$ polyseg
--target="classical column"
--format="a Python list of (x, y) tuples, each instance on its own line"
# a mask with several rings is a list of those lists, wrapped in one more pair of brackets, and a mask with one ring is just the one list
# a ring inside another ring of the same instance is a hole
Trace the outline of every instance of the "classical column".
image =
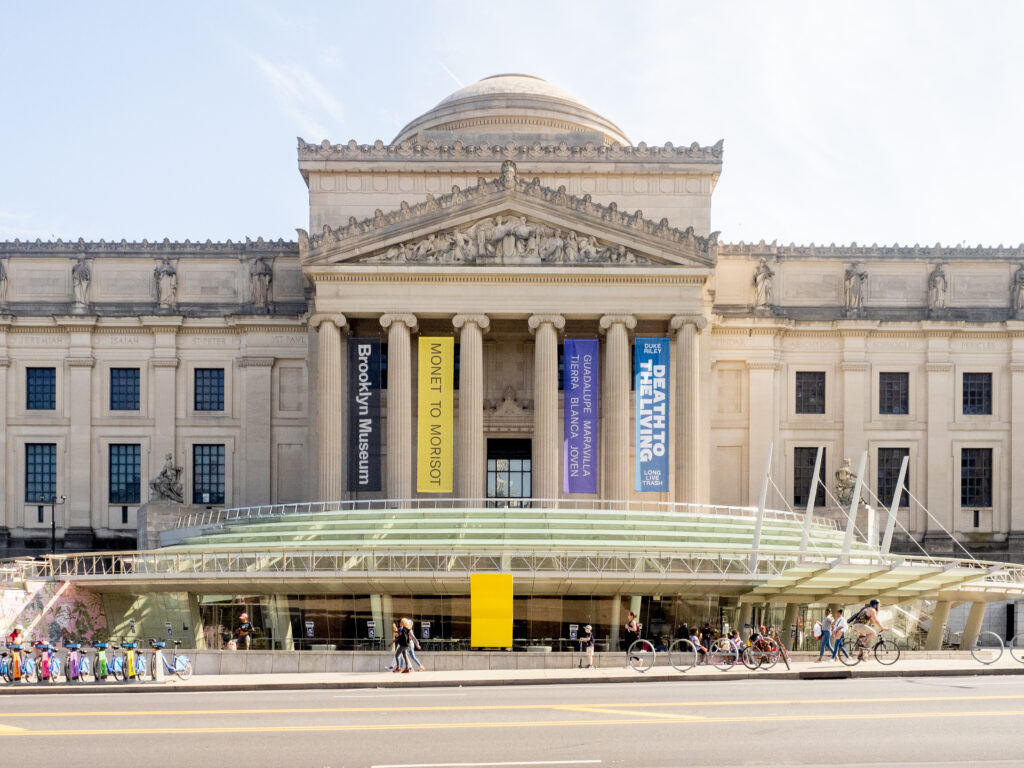
[[(929, 360), (926, 365), (927, 377), (927, 497), (923, 500), (930, 513), (951, 532), (955, 533), (953, 516), (954, 504), (953, 494), (955, 461), (952, 455), (949, 428), (955, 408), (962, 406), (955, 402), (954, 368), (951, 362), (931, 359), (936, 350), (932, 347), (929, 351)], [(953, 543), (948, 536), (930, 517), (922, 522), (925, 548), (931, 553), (948, 554), (953, 553)], [(929, 344), (945, 342), (947, 348), (949, 340), (948, 337), (940, 339), (929, 339)]]
[[(749, 422), (748, 477), (747, 504), (752, 505), (758, 501), (769, 449), (775, 438), (777, 396), (776, 395), (776, 380), (779, 367), (779, 362), (765, 360), (761, 361), (748, 360), (748, 413)], [(779, 466), (778, 458), (784, 453), (781, 444), (773, 449), (772, 462), (774, 466)]]
[(558, 432), (558, 385), (557, 354), (558, 332), (564, 328), (565, 321), (562, 315), (534, 315), (529, 318), (528, 325), (535, 338), (534, 385), (534, 433), (532, 449), (532, 464), (533, 496), (542, 499), (557, 499), (560, 495), (559, 479), (561, 474), (560, 447), (561, 437)]
[(271, 381), (274, 358), (270, 356), (245, 356), (239, 360), (243, 396), (245, 405), (242, 427), (242, 496), (239, 505), (253, 505), (269, 503), (271, 499)]
[(386, 314), (380, 317), (381, 326), (388, 331), (387, 410), (387, 486), (387, 497), (393, 500), (402, 500), (411, 498), (413, 494), (413, 465), (411, 354), (411, 333), (417, 329), (417, 318), (411, 314)]
[(317, 486), (319, 499), (325, 501), (341, 500), (343, 492), (343, 422), (342, 417), (344, 384), (342, 377), (341, 329), (345, 327), (347, 321), (344, 315), (317, 315), (311, 319), (311, 324), (318, 330), (317, 365), (318, 478)]
[(1011, 362), (1009, 366), (1011, 381), (1010, 438), (1010, 509), (1004, 518), (1008, 535), (1008, 543), (1011, 551), (1020, 551), (1024, 546), (1024, 350), (1017, 351), (1017, 345), (1024, 347), (1024, 337), (1013, 339), (1015, 359), (1019, 357), (1020, 361)]
[(483, 369), (482, 336), (489, 326), (489, 318), (485, 315), (460, 315), (453, 317), (453, 326), (460, 331), (459, 403), (456, 466), (456, 496), (465, 499), (482, 499), (485, 494), (485, 479), (483, 421)]
[(630, 417), (630, 374), (631, 370), (629, 332), (636, 327), (636, 319), (631, 315), (605, 315), (600, 318), (600, 328), (606, 335), (604, 390), (602, 394), (604, 427), (603, 444), (604, 466), (604, 499), (615, 501), (627, 501), (630, 495), (630, 448), (632, 441), (629, 433)]
[(671, 319), (671, 328), (676, 331), (676, 360), (675, 429), (675, 501), (686, 503), (703, 503), (708, 500), (701, 498), (701, 478), (702, 454), (701, 425), (702, 401), (700, 387), (701, 377), (700, 332), (706, 325), (705, 317), (692, 315), (678, 315)]

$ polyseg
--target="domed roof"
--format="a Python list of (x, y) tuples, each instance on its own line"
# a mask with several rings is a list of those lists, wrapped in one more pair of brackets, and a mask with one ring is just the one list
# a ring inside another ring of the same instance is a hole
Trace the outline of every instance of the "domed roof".
[(631, 143), (618, 126), (592, 110), (572, 94), (537, 77), (521, 74), (503, 74), (486, 78), (454, 92), (429, 111), (412, 121), (399, 133), (393, 142), (410, 141), (423, 144), (428, 138), (443, 139), (436, 134), (458, 134), (462, 137), (486, 137), (493, 143), (495, 139), (560, 138), (574, 144), (589, 141), (601, 144), (619, 143), (628, 147)]

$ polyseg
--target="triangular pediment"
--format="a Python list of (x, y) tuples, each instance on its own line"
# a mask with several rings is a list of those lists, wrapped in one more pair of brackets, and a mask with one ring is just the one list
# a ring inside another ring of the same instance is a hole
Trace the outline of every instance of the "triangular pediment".
[(696, 235), (691, 228), (681, 230), (644, 218), (641, 212), (621, 213), (615, 205), (604, 206), (593, 202), (588, 195), (577, 197), (542, 186), (537, 179), (527, 182), (516, 176), (514, 164), (506, 161), (497, 180), (480, 179), (476, 186), (438, 197), (428, 196), (425, 202), (414, 205), (405, 204), (388, 213), (378, 210), (373, 217), (336, 228), (325, 227), (323, 233), (311, 236), (299, 230), (300, 256), (305, 267), (357, 265), (520, 266), (678, 266), (708, 269), (714, 266), (717, 250), (717, 232), (707, 238)]

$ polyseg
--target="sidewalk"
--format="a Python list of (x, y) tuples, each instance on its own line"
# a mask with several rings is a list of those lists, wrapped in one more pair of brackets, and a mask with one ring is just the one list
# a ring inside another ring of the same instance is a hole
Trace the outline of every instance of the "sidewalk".
[(196, 675), (186, 682), (172, 678), (161, 682), (99, 683), (42, 685), (0, 684), (0, 695), (28, 695), (54, 693), (121, 693), (333, 689), (356, 689), (612, 683), (719, 681), (762, 679), (839, 679), (881, 677), (1024, 675), (1024, 666), (1005, 653), (998, 662), (984, 666), (965, 654), (963, 659), (902, 659), (894, 665), (885, 667), (872, 660), (850, 668), (838, 662), (795, 661), (789, 671), (782, 663), (768, 671), (751, 671), (741, 665), (724, 673), (715, 667), (695, 667), (683, 674), (667, 666), (657, 666), (643, 674), (626, 668), (504, 670), (443, 670), (398, 674), (387, 672), (334, 673), (272, 673), (257, 675)]

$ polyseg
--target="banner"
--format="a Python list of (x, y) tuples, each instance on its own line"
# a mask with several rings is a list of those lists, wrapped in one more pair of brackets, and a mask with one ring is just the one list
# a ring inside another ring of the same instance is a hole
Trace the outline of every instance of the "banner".
[(670, 343), (668, 338), (639, 338), (635, 338), (635, 492), (669, 492), (669, 399)]
[(564, 339), (564, 423), (563, 436), (564, 450), (563, 493), (597, 494), (598, 422), (599, 391), (598, 386), (598, 341), (594, 339)]
[[(453, 415), (454, 338), (450, 337), (424, 337), (420, 336), (418, 351), (418, 392), (417, 491), (423, 493), (451, 493), (453, 489), (454, 450)], [(470, 461), (477, 461), (481, 457), (463, 457)]]
[(348, 341), (348, 416), (348, 476), (347, 487), (350, 492), (372, 492), (381, 490), (381, 346), (379, 340), (372, 338), (356, 338), (350, 337)]

